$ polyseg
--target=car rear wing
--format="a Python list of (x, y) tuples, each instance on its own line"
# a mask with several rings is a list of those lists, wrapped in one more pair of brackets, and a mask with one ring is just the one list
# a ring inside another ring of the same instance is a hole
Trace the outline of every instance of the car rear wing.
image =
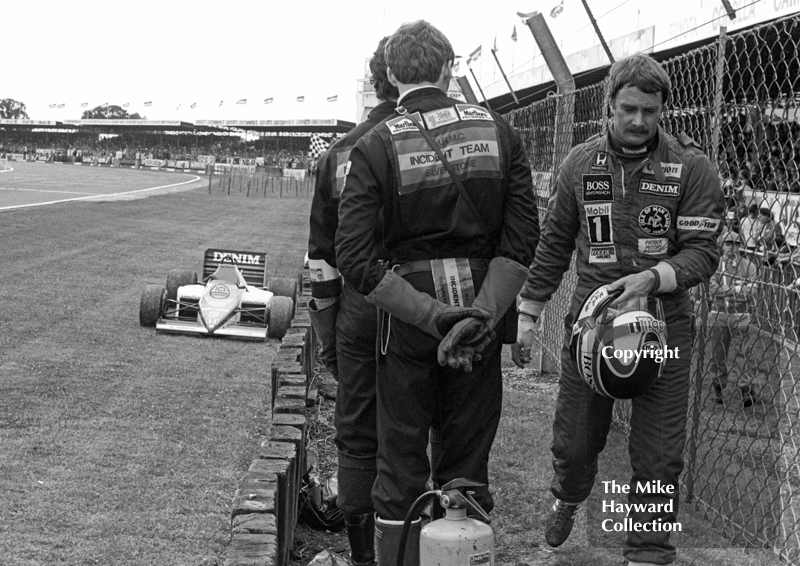
[(202, 278), (205, 282), (209, 275), (213, 274), (219, 265), (223, 260), (230, 261), (236, 264), (248, 284), (255, 287), (264, 288), (266, 284), (266, 253), (215, 249), (207, 249), (204, 254)]

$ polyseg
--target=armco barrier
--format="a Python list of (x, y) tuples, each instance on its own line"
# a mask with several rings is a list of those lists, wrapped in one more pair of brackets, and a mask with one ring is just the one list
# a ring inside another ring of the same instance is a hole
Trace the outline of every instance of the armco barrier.
[(306, 471), (307, 408), (309, 403), (309, 386), (313, 372), (313, 365), (316, 341), (308, 313), (310, 294), (307, 269), (301, 276), (301, 292), (297, 300), (294, 320), (282, 341), (267, 374), (271, 382), (271, 425), (269, 435), (261, 444), (257, 455), (241, 479), (234, 497), (231, 512), (231, 542), (225, 557), (224, 566), (288, 566), (298, 515), (299, 495), (303, 476)]

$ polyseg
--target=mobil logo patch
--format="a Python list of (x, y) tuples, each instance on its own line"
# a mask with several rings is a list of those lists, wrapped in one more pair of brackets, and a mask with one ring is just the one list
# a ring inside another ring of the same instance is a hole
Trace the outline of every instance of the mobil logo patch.
[(641, 193), (652, 194), (667, 197), (678, 197), (680, 194), (680, 183), (668, 182), (658, 182), (653, 180), (643, 179), (640, 182), (638, 192)]
[(661, 235), (667, 232), (671, 225), (671, 217), (670, 213), (665, 207), (658, 205), (651, 205), (642, 209), (638, 218), (638, 223), (641, 230), (648, 235), (656, 236)]
[(613, 195), (613, 180), (611, 174), (584, 174), (582, 177), (582, 196), (584, 202), (609, 202), (614, 200)]

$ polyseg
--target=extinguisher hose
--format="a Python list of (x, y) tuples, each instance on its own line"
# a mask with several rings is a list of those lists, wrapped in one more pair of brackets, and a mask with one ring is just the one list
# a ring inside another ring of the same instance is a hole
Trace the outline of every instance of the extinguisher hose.
[(419, 496), (409, 509), (404, 520), (399, 543), (396, 566), (404, 566), (404, 562), (406, 546), (411, 523), (417, 519), (426, 502), (427, 499), (433, 496), (437, 496), (441, 494), (441, 490), (432, 490), (426, 492)]

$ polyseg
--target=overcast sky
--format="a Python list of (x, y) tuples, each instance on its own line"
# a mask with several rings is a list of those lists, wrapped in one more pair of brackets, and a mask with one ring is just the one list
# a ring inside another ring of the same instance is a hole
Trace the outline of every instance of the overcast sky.
[[(105, 103), (117, 104), (152, 119), (276, 119), (313, 117), (355, 120), (357, 80), (364, 75), (365, 65), (380, 38), (393, 32), (400, 24), (422, 18), (432, 22), (449, 37), (457, 54), (465, 57), (483, 42), (490, 42), (499, 31), (498, 49), (508, 45), (514, 24), (524, 41), (533, 42), (516, 12), (549, 11), (559, 0), (507, 0), (477, 1), (405, 0), (399, 3), (380, 0), (229, 0), (223, 3), (206, 0), (139, 0), (135, 2), (99, 1), (28, 0), (3, 2), (3, 59), (0, 98), (13, 98), (26, 104), (30, 118), (39, 120), (78, 119), (83, 110)], [(597, 15), (626, 0), (591, 0)], [(326, 103), (327, 97), (337, 95), (337, 103)], [(265, 105), (263, 99), (271, 97), (275, 102)], [(305, 96), (305, 103), (295, 102), (298, 96)], [(524, 53), (514, 55), (519, 63)], [(51, 110), (50, 104), (65, 105)], [(245, 98), (248, 104), (234, 104)]]
[[(132, 3), (115, 0), (6, 0), (1, 11), (3, 54), (0, 69), (0, 97), (23, 101), (32, 120), (80, 119), (82, 112), (108, 102), (153, 120), (338, 118), (355, 122), (358, 79), (364, 77), (365, 63), (382, 37), (393, 33), (402, 23), (425, 18), (445, 33), (463, 62), (479, 45), (483, 45), (483, 60), (472, 65), (485, 90), (506, 88), (488, 50), (494, 43), (506, 74), (524, 77), (525, 68), (545, 65), (531, 35), (518, 13), (542, 12), (565, 56), (599, 43), (580, 0), (225, 0), (138, 0)], [(720, 24), (735, 29), (797, 10), (797, 0), (731, 0), (738, 9), (736, 21), (725, 19), (721, 0), (587, 0), (607, 40), (619, 37), (650, 25), (656, 28), (655, 42), (663, 49), (671, 39), (688, 42), (717, 34)], [(564, 11), (556, 18), (550, 17), (551, 9), (561, 3)], [(510, 40), (516, 26), (518, 41)]]

